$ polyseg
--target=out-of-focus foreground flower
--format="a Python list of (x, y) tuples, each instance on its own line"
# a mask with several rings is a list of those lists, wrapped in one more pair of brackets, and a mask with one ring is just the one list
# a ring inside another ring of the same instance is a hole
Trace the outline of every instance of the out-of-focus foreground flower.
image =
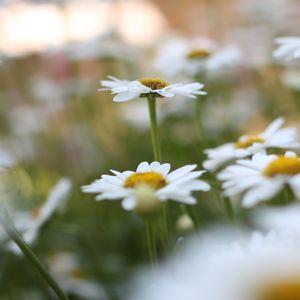
[(209, 232), (209, 239), (203, 239), (201, 243), (196, 238), (183, 253), (175, 258), (160, 269), (146, 275), (138, 275), (139, 279), (133, 282), (134, 295), (126, 299), (135, 300), (141, 299), (172, 300), (180, 300), (184, 299), (193, 300), (205, 299), (216, 300), (290, 300), (298, 299), (300, 292), (300, 282), (299, 278), (300, 270), (300, 246), (299, 239), (287, 233), (271, 232), (265, 235), (257, 232), (238, 240), (230, 235), (225, 231)]

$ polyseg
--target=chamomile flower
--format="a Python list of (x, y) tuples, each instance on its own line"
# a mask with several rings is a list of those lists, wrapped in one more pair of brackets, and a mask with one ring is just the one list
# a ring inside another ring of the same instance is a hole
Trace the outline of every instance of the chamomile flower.
[(118, 102), (122, 102), (129, 101), (135, 99), (139, 97), (147, 97), (150, 93), (156, 97), (165, 97), (169, 98), (177, 96), (182, 96), (190, 98), (197, 98), (198, 95), (206, 95), (207, 93), (201, 90), (205, 86), (200, 83), (194, 83), (184, 84), (180, 83), (168, 85), (170, 84), (164, 80), (157, 78), (144, 78), (137, 80), (131, 81), (125, 80), (121, 80), (115, 77), (109, 76), (109, 80), (103, 80), (99, 83), (104, 87), (99, 89), (99, 91), (103, 91), (110, 90), (114, 96), (113, 101)]
[(1, 149), (0, 150), (0, 171), (3, 168), (11, 167), (15, 164), (15, 160), (14, 159), (8, 151)]
[(234, 143), (227, 143), (216, 148), (204, 150), (208, 157), (208, 158), (203, 164), (204, 168), (214, 171), (226, 163), (234, 160), (252, 155), (259, 152), (263, 152), (269, 148), (288, 149), (295, 149), (300, 147), (300, 145), (297, 140), (297, 132), (296, 128), (281, 128), (284, 123), (284, 118), (278, 118), (271, 123), (263, 132), (257, 135), (247, 135), (240, 137), (238, 141)]
[(92, 279), (80, 268), (79, 259), (74, 253), (70, 252), (60, 252), (53, 255), (49, 256), (47, 260), (49, 265), (50, 271), (58, 281), (62, 289), (69, 295), (75, 296), (83, 300), (104, 300), (108, 299), (106, 293), (101, 285), (97, 282)]
[[(31, 211), (16, 212), (13, 218), (14, 220), (14, 225), (18, 231), (22, 234), (23, 239), (29, 244), (33, 244), (37, 238), (42, 227), (52, 216), (57, 210), (63, 209), (69, 196), (72, 185), (70, 179), (66, 178), (61, 178), (58, 182), (52, 189), (49, 194), (45, 202), (42, 206), (36, 208)], [(18, 247), (14, 244), (10, 242), (9, 248), (15, 252), (19, 253)], [(4, 236), (1, 237), (4, 238)]]
[(209, 75), (218, 73), (219, 71), (226, 70), (240, 64), (242, 55), (240, 50), (236, 47), (232, 45), (221, 48), (218, 48), (211, 40), (200, 38), (193, 40), (179, 39), (173, 40), (169, 42), (161, 48), (154, 63), (156, 67), (156, 69), (166, 76), (171, 77), (180, 77), (183, 75), (193, 77), (206, 71)]
[(298, 37), (284, 37), (280, 38), (277, 38), (274, 42), (280, 46), (273, 52), (273, 57), (280, 60), (289, 61), (300, 58), (300, 38)]
[(208, 191), (211, 187), (205, 182), (198, 179), (205, 171), (194, 171), (197, 165), (187, 165), (170, 172), (171, 165), (167, 163), (161, 164), (155, 161), (151, 163), (143, 162), (139, 164), (135, 172), (131, 171), (120, 172), (111, 170), (114, 175), (104, 175), (99, 179), (88, 185), (82, 187), (83, 192), (90, 193), (95, 193), (99, 194), (95, 200), (113, 200), (122, 199), (122, 205), (125, 210), (131, 210), (136, 209), (137, 212), (145, 212), (153, 210), (159, 203), (170, 199), (181, 203), (190, 204), (196, 204), (196, 199), (191, 195), (192, 191)]
[(138, 274), (137, 282), (133, 284), (135, 292), (126, 299), (135, 300), (141, 299), (146, 300), (179, 300), (183, 299), (194, 300), (204, 299), (215, 300), (290, 300), (299, 299), (300, 291), (300, 282), (299, 278), (300, 268), (299, 240), (295, 239), (287, 234), (276, 232), (271, 232), (265, 235), (256, 232), (245, 238), (243, 242), (235, 240), (221, 230), (216, 232), (210, 232), (210, 238), (190, 243), (185, 251), (156, 271), (151, 273), (144, 274)]
[(298, 238), (300, 238), (300, 205), (298, 204), (294, 204), (272, 208), (268, 207), (269, 208), (259, 210), (254, 216), (254, 222), (260, 227), (266, 230), (271, 230), (284, 231), (294, 235)]
[(244, 207), (250, 207), (260, 202), (271, 199), (279, 193), (285, 186), (289, 186), (296, 198), (300, 198), (300, 158), (296, 156), (294, 152), (288, 152), (284, 155), (268, 155), (260, 153), (254, 155), (251, 160), (238, 160), (235, 165), (229, 166), (218, 174), (218, 179), (224, 181), (223, 186), (225, 190), (224, 194), (229, 197), (242, 194), (242, 202)]

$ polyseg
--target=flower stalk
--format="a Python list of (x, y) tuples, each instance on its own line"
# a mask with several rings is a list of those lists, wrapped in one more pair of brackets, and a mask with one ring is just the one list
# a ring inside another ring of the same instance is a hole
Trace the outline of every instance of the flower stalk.
[(236, 225), (236, 222), (234, 210), (230, 199), (227, 197), (225, 197), (223, 198), (224, 202), (225, 210), (231, 224), (232, 225)]
[(147, 243), (149, 255), (150, 260), (153, 267), (156, 267), (158, 263), (157, 253), (155, 237), (154, 228), (153, 229), (154, 225), (153, 222), (149, 218), (145, 220), (146, 231)]
[(152, 144), (154, 159), (157, 161), (161, 162), (162, 160), (160, 144), (158, 133), (158, 128), (156, 110), (156, 97), (150, 94), (147, 97), (150, 120), (151, 126), (151, 134)]
[(52, 276), (46, 269), (42, 264), (38, 258), (31, 249), (26, 243), (23, 239), (19, 233), (15, 228), (12, 221), (9, 216), (7, 212), (2, 212), (0, 217), (0, 221), (3, 227), (8, 235), (11, 239), (20, 249), (24, 255), (28, 260), (40, 274), (48, 284), (52, 288), (54, 292), (60, 300), (69, 300), (69, 299), (62, 290), (56, 281)]

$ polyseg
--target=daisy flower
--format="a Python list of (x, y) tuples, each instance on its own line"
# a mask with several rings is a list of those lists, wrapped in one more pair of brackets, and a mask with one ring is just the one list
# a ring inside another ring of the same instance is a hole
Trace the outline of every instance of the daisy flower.
[(0, 149), (0, 168), (12, 167), (13, 166), (15, 162), (13, 158), (10, 154), (10, 153), (4, 150)]
[(83, 192), (90, 193), (95, 193), (99, 194), (95, 200), (113, 200), (122, 199), (122, 205), (125, 210), (135, 210), (148, 211), (148, 203), (158, 203), (169, 200), (168, 199), (187, 204), (196, 204), (196, 199), (191, 195), (192, 191), (208, 191), (211, 187), (205, 182), (198, 179), (205, 171), (194, 171), (197, 165), (187, 165), (170, 172), (171, 165), (167, 163), (160, 164), (159, 162), (155, 161), (151, 163), (143, 162), (139, 164), (135, 172), (131, 171), (120, 172), (111, 170), (114, 175), (104, 175), (99, 179), (88, 185), (82, 187)]
[[(53, 215), (57, 210), (63, 209), (69, 197), (72, 185), (70, 179), (66, 178), (61, 178), (58, 182), (52, 189), (49, 194), (45, 202), (42, 206), (36, 208), (31, 211), (16, 212), (13, 218), (14, 220), (14, 225), (21, 234), (26, 243), (33, 244), (37, 238), (42, 227)], [(14, 244), (10, 242), (9, 248), (15, 252), (19, 253), (18, 247)], [(3, 233), (2, 235), (2, 239), (6, 239)]]
[(300, 237), (300, 206), (297, 202), (297, 204), (291, 204), (287, 206), (282, 207), (282, 206), (274, 208), (267, 207), (269, 208), (259, 210), (254, 216), (254, 222), (261, 228), (265, 230), (274, 230), (287, 232), (294, 235), (298, 238)]
[(60, 252), (55, 254), (48, 257), (47, 261), (51, 272), (59, 283), (61, 287), (68, 295), (72, 295), (77, 297), (83, 300), (104, 300), (108, 299), (106, 293), (101, 285), (97, 282), (93, 280), (80, 268), (79, 261), (78, 257), (74, 253), (68, 252)]
[(115, 77), (109, 76), (109, 80), (105, 80), (99, 81), (103, 87), (97, 90), (102, 91), (110, 90), (114, 96), (113, 101), (118, 102), (122, 102), (129, 101), (135, 99), (139, 97), (146, 97), (151, 95), (157, 97), (165, 97), (169, 98), (177, 96), (182, 96), (190, 98), (196, 98), (200, 95), (206, 95), (207, 93), (201, 90), (205, 86), (200, 83), (192, 83), (186, 84), (178, 83), (169, 85), (169, 83), (164, 80), (157, 78), (144, 78), (137, 80), (131, 81), (125, 80), (121, 80)]
[(277, 59), (281, 59), (287, 61), (289, 61), (300, 58), (300, 38), (298, 37), (281, 37), (283, 38), (279, 38), (275, 39), (275, 43), (279, 45), (279, 46), (273, 53), (273, 57)]
[(261, 133), (257, 135), (247, 135), (240, 137), (238, 141), (234, 143), (227, 143), (223, 145), (213, 149), (209, 149), (205, 150), (206, 155), (207, 153), (208, 159), (203, 163), (203, 167), (211, 171), (214, 171), (224, 164), (231, 161), (249, 156), (254, 154), (258, 152), (263, 152), (269, 148), (288, 149), (294, 149), (299, 148), (300, 145), (297, 140), (297, 132), (296, 128), (281, 128), (284, 123), (284, 118), (279, 118), (274, 121)]
[(186, 75), (193, 77), (201, 73), (206, 72), (210, 75), (215, 74), (223, 70), (227, 70), (241, 63), (242, 59), (242, 55), (240, 49), (232, 45), (221, 48), (217, 48), (215, 44), (211, 40), (200, 38), (194, 40), (178, 39), (173, 40), (164, 45), (161, 50), (160, 50), (154, 63), (157, 70), (158, 70), (167, 77), (181, 77), (182, 75)]
[(299, 240), (295, 240), (290, 236), (282, 233), (272, 232), (265, 235), (258, 233), (254, 233), (247, 237), (242, 242), (236, 241), (221, 230), (216, 232), (210, 232), (210, 238), (200, 241), (194, 241), (181, 253), (175, 258), (156, 271), (137, 275), (137, 279), (133, 283), (133, 288), (135, 292), (125, 299), (136, 300), (140, 299), (147, 300), (179, 300), (183, 299), (194, 300), (204, 299), (215, 300), (290, 300), (299, 299), (300, 291), (300, 282), (299, 278), (300, 268)]
[(296, 156), (294, 152), (288, 152), (284, 155), (268, 155), (260, 153), (254, 155), (251, 160), (238, 160), (235, 165), (229, 166), (218, 174), (218, 179), (224, 182), (223, 187), (225, 190), (224, 194), (229, 197), (242, 194), (242, 202), (244, 207), (250, 207), (262, 201), (268, 200), (276, 196), (287, 184), (297, 198), (300, 198), (300, 158)]

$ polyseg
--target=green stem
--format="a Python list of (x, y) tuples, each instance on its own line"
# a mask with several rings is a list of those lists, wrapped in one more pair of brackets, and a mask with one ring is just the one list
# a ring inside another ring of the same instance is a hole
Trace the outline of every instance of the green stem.
[(152, 221), (148, 219), (149, 220), (145, 220), (146, 232), (147, 242), (149, 255), (152, 266), (155, 267), (157, 266), (158, 258), (157, 260), (157, 255), (155, 239)]
[(158, 135), (158, 129), (156, 111), (156, 100), (155, 96), (149, 94), (148, 97), (148, 106), (150, 119), (151, 127), (151, 135), (152, 143), (154, 158), (157, 161), (161, 162), (162, 160), (161, 154), (160, 143)]
[(36, 269), (45, 280), (55, 293), (60, 300), (70, 300), (64, 293), (55, 280), (51, 275), (45, 268), (31, 249), (25, 242), (15, 228), (10, 218), (5, 211), (1, 216), (1, 222), (4, 228), (9, 236), (13, 242), (15, 242), (20, 249), (24, 255)]
[(203, 115), (202, 111), (203, 107), (202, 108), (203, 103), (202, 102), (203, 100), (198, 97), (195, 101), (195, 117), (196, 131), (199, 139), (201, 143), (202, 148), (203, 146), (204, 135), (203, 124), (202, 115)]
[(162, 216), (163, 234), (163, 242), (166, 253), (167, 251), (168, 253), (170, 245), (169, 242), (170, 230), (169, 217), (169, 213), (168, 202), (164, 202), (166, 203), (163, 203), (163, 212)]
[(224, 198), (224, 203), (226, 212), (229, 219), (232, 225), (236, 225), (235, 215), (233, 207), (229, 198), (225, 197)]

